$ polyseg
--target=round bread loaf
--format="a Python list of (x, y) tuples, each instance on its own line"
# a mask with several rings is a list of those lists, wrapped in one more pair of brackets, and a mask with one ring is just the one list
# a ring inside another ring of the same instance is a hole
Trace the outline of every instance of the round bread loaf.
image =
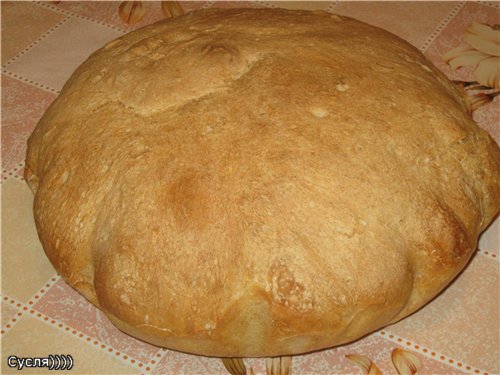
[(29, 141), (25, 177), (35, 194), (34, 213), (39, 236), (49, 259), (65, 280), (104, 312), (122, 331), (157, 345), (202, 355), (235, 357), (291, 355), (346, 343), (410, 314), (432, 299), (458, 274), (473, 254), (480, 233), (496, 215), (500, 205), (500, 152), (496, 143), (473, 122), (461, 92), (413, 47), (388, 32), (348, 18), (322, 12), (234, 9), (199, 11), (151, 25), (118, 38), (93, 54), (77, 69), (39, 123)]

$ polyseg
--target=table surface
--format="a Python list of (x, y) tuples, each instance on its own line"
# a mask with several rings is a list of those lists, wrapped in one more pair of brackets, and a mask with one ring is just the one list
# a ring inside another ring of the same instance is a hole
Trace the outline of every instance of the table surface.
[[(99, 373), (225, 374), (220, 360), (184, 354), (156, 347), (127, 336), (112, 326), (105, 316), (71, 288), (59, 277), (45, 257), (37, 236), (32, 216), (32, 195), (22, 178), (27, 138), (48, 105), (52, 102), (71, 73), (91, 52), (126, 32), (163, 18), (159, 2), (147, 2), (145, 19), (133, 26), (123, 23), (118, 15), (118, 2), (2, 2), (2, 230), (2, 313), (1, 317), (2, 351), (2, 373), (16, 373), (16, 369), (7, 367), (7, 356), (30, 357), (52, 354), (71, 354), (75, 362), (73, 373)], [(410, 317), (349, 345), (293, 358), (293, 374), (366, 373), (344, 356), (356, 354), (368, 357), (386, 374), (396, 372), (391, 362), (391, 352), (398, 347), (417, 354), (423, 365), (420, 374), (485, 373), (499, 373), (499, 218), (481, 238), (479, 249), (470, 264), (454, 283), (427, 306)], [(181, 4), (186, 11), (210, 7), (273, 7), (321, 9), (356, 18), (388, 30), (402, 37), (418, 48), (437, 66), (451, 78), (472, 81), (472, 69), (451, 70), (443, 61), (442, 54), (462, 44), (462, 36), (469, 25), (475, 21), (492, 25), (500, 23), (499, 3), (447, 2), (394, 2), (386, 3), (364, 2), (239, 2), (190, 2)], [(498, 99), (474, 112), (475, 120), (499, 142), (500, 138)], [(246, 360), (256, 374), (265, 372), (264, 359)]]

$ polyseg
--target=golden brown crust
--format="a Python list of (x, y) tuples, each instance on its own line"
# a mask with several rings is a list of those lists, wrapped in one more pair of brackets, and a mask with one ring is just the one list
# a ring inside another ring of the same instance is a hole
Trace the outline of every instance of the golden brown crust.
[(242, 9), (238, 10), (204, 10), (149, 26), (121, 37), (93, 54), (73, 75), (30, 137), (27, 158), (27, 181), (35, 192), (34, 211), (40, 238), (49, 259), (68, 282), (107, 313), (122, 330), (145, 340), (177, 350), (213, 356), (270, 356), (300, 353), (345, 343), (410, 314), (431, 299), (463, 268), (476, 246), (478, 236), (498, 211), (500, 204), (500, 152), (498, 146), (471, 120), (459, 91), (414, 48), (389, 33), (348, 18), (320, 12)]

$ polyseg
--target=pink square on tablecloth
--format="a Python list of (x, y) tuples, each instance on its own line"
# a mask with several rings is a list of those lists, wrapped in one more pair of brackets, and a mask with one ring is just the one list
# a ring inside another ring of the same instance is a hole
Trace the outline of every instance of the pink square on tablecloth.
[(17, 166), (24, 161), (26, 152), (26, 144), (29, 136), (40, 118), (53, 100), (55, 99), (56, 95), (33, 86), (24, 83), (16, 79), (2, 75), (2, 142), (2, 169), (9, 170)]

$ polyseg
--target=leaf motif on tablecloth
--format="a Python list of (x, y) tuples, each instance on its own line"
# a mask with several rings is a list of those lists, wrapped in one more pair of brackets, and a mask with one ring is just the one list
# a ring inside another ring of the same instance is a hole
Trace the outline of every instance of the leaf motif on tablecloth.
[[(422, 368), (422, 364), (419, 358), (413, 353), (397, 348), (392, 351), (391, 358), (392, 362), (399, 375), (414, 375)], [(346, 358), (358, 365), (368, 375), (382, 375), (381, 371), (373, 361), (368, 358), (368, 357), (356, 354), (348, 354)]]
[(422, 366), (420, 359), (414, 354), (408, 351), (403, 350), (398, 348), (393, 350), (391, 357), (394, 366), (400, 375), (412, 375), (416, 373)]
[(266, 358), (266, 371), (268, 375), (289, 375), (291, 366), (292, 357), (288, 356), (280, 356), (278, 357)]
[(345, 356), (348, 358), (348, 359), (356, 364), (360, 367), (365, 371), (367, 375), (382, 375), (382, 373), (375, 363), (365, 356), (363, 356), (355, 354), (350, 354)]
[[(136, 24), (141, 21), (144, 17), (146, 13), (146, 7), (143, 1), (123, 1), (119, 6), (118, 13), (123, 22), (130, 24)], [(167, 17), (174, 17), (179, 16), (185, 13), (185, 12), (179, 1), (161, 1), (161, 7), (163, 14)]]
[(130, 24), (135, 24), (141, 21), (144, 16), (145, 16), (146, 10), (145, 6), (142, 1), (125, 1), (120, 4), (118, 12), (120, 17), (125, 23)]
[(500, 25), (491, 26), (477, 22), (473, 22), (467, 29), (463, 37), (464, 44), (453, 49), (443, 55), (443, 60), (454, 70), (464, 67), (469, 66), (474, 68), (473, 77), (474, 81), (462, 81), (456, 82), (465, 92), (468, 96), (468, 104), (471, 111), (475, 110), (486, 104), (490, 103), (500, 92)]
[(162, 1), (161, 4), (162, 10), (165, 16), (168, 17), (173, 17), (181, 15), (185, 13), (182, 7), (178, 1)]
[(224, 366), (231, 375), (246, 375), (246, 367), (242, 359), (240, 358), (222, 358), (222, 362)]

